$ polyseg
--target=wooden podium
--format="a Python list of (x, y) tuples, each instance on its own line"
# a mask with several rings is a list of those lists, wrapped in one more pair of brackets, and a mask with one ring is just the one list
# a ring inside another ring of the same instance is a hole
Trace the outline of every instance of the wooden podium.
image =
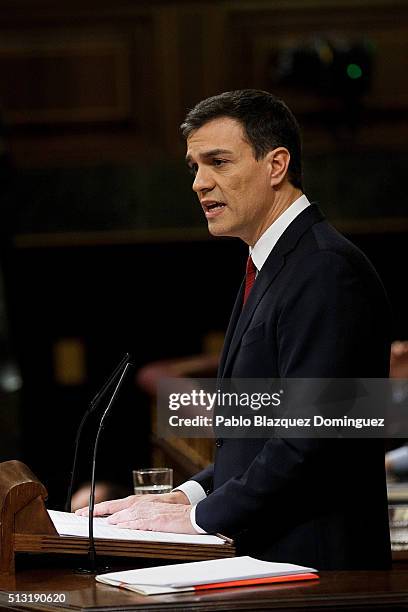
[[(15, 556), (17, 552), (72, 554), (88, 554), (88, 538), (72, 536), (59, 536), (45, 508), (47, 490), (26, 465), (17, 460), (0, 463), (0, 577), (13, 575), (15, 571)], [(145, 542), (118, 540), (94, 539), (97, 553), (105, 556), (144, 557), (193, 561), (235, 556), (235, 549), (233, 545), (226, 543), (218, 545)]]

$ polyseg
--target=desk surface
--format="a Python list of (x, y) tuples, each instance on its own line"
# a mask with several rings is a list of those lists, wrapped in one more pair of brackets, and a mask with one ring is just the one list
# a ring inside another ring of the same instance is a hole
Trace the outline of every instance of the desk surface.
[[(249, 611), (282, 609), (294, 611), (306, 610), (311, 611), (339, 610), (408, 609), (408, 569), (394, 569), (388, 572), (322, 572), (319, 581), (308, 583), (297, 583), (269, 586), (222, 589), (201, 594), (187, 593), (176, 595), (166, 595), (147, 597), (96, 582), (93, 576), (76, 574), (72, 567), (53, 567), (49, 557), (49, 566), (24, 568), (19, 570), (13, 582), (1, 584), (0, 601), (0, 610), (23, 610), (60, 611), (71, 610), (87, 612), (132, 611), (153, 611), (170, 610), (206, 612), (214, 610), (220, 611), (245, 610)], [(19, 603), (12, 606), (8, 603), (8, 593), (16, 592), (23, 593), (66, 593), (66, 604), (41, 604)]]

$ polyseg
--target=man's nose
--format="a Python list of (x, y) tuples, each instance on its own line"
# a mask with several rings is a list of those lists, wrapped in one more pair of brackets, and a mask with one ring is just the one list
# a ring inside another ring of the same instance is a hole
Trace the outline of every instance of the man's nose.
[(196, 193), (205, 192), (211, 190), (214, 186), (214, 182), (209, 171), (204, 168), (199, 168), (196, 173), (192, 188)]

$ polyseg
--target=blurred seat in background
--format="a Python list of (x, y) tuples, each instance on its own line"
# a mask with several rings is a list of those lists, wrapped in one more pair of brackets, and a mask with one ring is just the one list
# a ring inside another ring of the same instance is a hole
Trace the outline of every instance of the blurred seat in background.
[[(395, 387), (393, 391), (393, 398), (396, 403), (400, 403), (407, 400), (408, 394), (408, 341), (394, 341), (391, 347), (390, 368), (390, 378), (395, 379)], [(408, 479), (408, 442), (405, 444), (387, 452), (385, 458), (385, 463), (388, 477), (396, 477), (400, 479)]]

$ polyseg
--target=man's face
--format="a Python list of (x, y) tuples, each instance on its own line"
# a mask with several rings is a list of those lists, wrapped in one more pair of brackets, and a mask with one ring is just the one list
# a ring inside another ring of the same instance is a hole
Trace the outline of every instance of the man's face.
[(232, 236), (240, 238), (250, 245), (254, 244), (271, 223), (273, 216), (274, 193), (270, 181), (270, 166), (267, 155), (264, 159), (256, 160), (251, 146), (246, 140), (242, 126), (237, 120), (227, 117), (222, 117), (210, 121), (191, 133), (187, 140), (187, 154), (186, 159), (195, 176), (192, 188), (197, 194), (207, 220), (210, 233), (216, 236)]

